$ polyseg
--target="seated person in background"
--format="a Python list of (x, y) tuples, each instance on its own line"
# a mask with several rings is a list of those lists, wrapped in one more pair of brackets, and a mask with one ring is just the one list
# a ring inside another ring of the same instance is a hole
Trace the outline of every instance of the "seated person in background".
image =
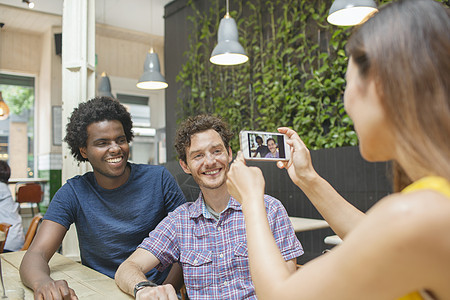
[[(217, 117), (206, 115), (200, 115), (186, 120), (178, 129), (175, 143), (181, 167), (187, 174), (191, 174), (201, 189), (201, 193), (196, 201), (181, 206), (171, 213), (152, 231), (135, 252), (119, 268), (116, 273), (116, 282), (122, 290), (132, 295), (137, 292), (138, 299), (154, 299), (158, 297), (174, 299), (174, 289), (169, 285), (154, 287), (146, 281), (145, 273), (155, 267), (162, 270), (175, 262), (179, 262), (182, 266), (185, 286), (190, 299), (256, 299), (254, 288), (250, 275), (247, 253), (247, 243), (242, 209), (239, 203), (229, 195), (225, 182), (232, 157), (229, 141), (232, 135), (227, 124)], [(292, 225), (284, 208), (280, 202), (271, 196), (264, 195), (264, 206), (267, 211), (272, 235), (286, 267), (292, 273), (296, 268), (296, 258), (304, 252), (295, 234)]]
[(259, 157), (263, 158), (265, 157), (268, 152), (269, 154), (269, 148), (265, 145), (263, 145), (263, 140), (261, 136), (257, 136), (256, 139), (256, 143), (257, 141), (258, 146), (253, 156), (254, 157), (258, 157), (258, 153), (259, 155)]
[[(133, 137), (131, 116), (124, 106), (114, 99), (107, 97), (99, 97), (80, 104), (73, 112), (67, 125), (65, 139), (74, 157), (80, 162), (90, 162), (93, 171), (69, 179), (58, 191), (52, 199), (36, 237), (24, 257), (20, 268), (20, 272), (23, 283), (34, 290), (36, 299), (52, 299), (51, 294), (63, 296), (74, 295), (73, 289), (69, 289), (65, 280), (53, 280), (49, 275), (48, 262), (60, 245), (67, 231), (72, 223), (76, 224), (82, 264), (113, 278), (118, 266), (124, 261), (167, 214), (185, 202), (182, 192), (171, 174), (163, 166), (128, 163), (129, 145)], [(166, 274), (153, 270), (145, 275), (150, 279), (162, 284)]]
[(270, 138), (267, 140), (268, 148), (270, 152), (266, 154), (265, 158), (279, 158), (279, 153), (277, 145), (274, 139), (272, 138)]
[(22, 219), (19, 213), (19, 203), (15, 202), (13, 199), (7, 183), (10, 177), (11, 170), (7, 162), (0, 159), (0, 223), (7, 223), (12, 225), (9, 229), (8, 235), (5, 244), (3, 252), (18, 251), (23, 247), (24, 241), (24, 232), (22, 224)]
[(343, 239), (343, 243), (320, 257), (307, 263), (294, 274), (288, 271), (273, 240), (263, 203), (264, 179), (260, 169), (246, 166), (241, 152), (231, 166), (227, 183), (230, 193), (242, 203), (247, 233), (251, 273), (259, 299), (331, 299), (336, 300), (365, 299), (450, 299), (450, 59), (450, 9), (439, 3), (429, 0), (404, 0), (389, 3), (353, 33), (345, 48), (350, 56), (346, 77), (347, 81), (344, 98), (345, 109), (353, 121), (358, 136), (361, 155), (370, 162), (392, 160), (395, 168), (395, 193), (385, 197), (364, 214), (338, 194), (313, 168), (309, 151), (296, 132), (287, 128), (279, 128), (280, 132), (288, 135), (292, 153), (290, 162), (278, 162), (278, 166), (286, 169), (291, 179), (308, 197), (336, 233)]

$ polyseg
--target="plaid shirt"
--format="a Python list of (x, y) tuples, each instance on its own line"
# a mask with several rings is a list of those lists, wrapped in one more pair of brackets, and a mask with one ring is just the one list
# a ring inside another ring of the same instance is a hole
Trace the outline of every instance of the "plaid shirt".
[[(201, 194), (195, 202), (182, 205), (168, 215), (149, 235), (139, 246), (151, 252), (161, 263), (156, 267), (161, 271), (175, 262), (181, 263), (186, 288), (190, 299), (256, 299), (254, 288), (250, 275), (246, 240), (245, 223), (241, 205), (231, 196), (227, 207), (220, 215), (219, 221), (215, 220), (207, 210)], [(270, 227), (282, 255), (286, 261), (293, 259), (303, 254), (303, 249), (295, 234), (291, 223), (281, 202), (271, 196), (265, 195), (264, 199)]]

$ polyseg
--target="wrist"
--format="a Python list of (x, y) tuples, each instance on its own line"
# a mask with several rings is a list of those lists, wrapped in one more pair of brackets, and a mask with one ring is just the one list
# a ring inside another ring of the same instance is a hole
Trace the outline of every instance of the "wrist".
[(245, 202), (244, 200), (241, 205), (243, 212), (254, 212), (259, 210), (263, 208), (265, 209), (264, 202), (264, 194), (260, 195), (252, 195), (247, 198)]
[(318, 183), (319, 179), (321, 179), (317, 172), (313, 171), (311, 172), (306, 172), (301, 175), (303, 176), (299, 176), (295, 183), (297, 186), (301, 188), (301, 189), (306, 188), (313, 186)]
[(134, 291), (133, 293), (135, 299), (137, 294), (140, 290), (141, 290), (148, 287), (154, 287), (158, 286), (157, 284), (151, 281), (147, 280), (146, 281), (142, 281), (138, 283), (134, 286)]

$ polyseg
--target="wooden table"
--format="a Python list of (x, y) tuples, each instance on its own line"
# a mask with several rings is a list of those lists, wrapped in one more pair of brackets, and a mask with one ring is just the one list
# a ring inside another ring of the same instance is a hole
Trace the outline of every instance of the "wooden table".
[(11, 178), (8, 180), (8, 184), (26, 183), (42, 183), (44, 184), (48, 182), (48, 180), (47, 179), (37, 178)]
[(329, 228), (329, 224), (324, 220), (307, 218), (295, 217), (289, 217), (294, 228), (295, 233), (296, 232), (300, 232), (319, 229), (325, 228)]
[[(96, 271), (71, 260), (57, 253), (56, 253), (49, 262), (51, 273), (51, 277), (56, 280), (65, 279), (73, 290), (74, 289), (79, 299), (90, 299), (94, 300), (103, 299), (132, 299), (134, 298), (122, 292), (115, 283), (114, 280)], [(1, 254), (3, 272), (6, 289), (10, 289), (20, 287), (24, 289), (25, 293), (25, 299), (34, 300), (33, 291), (22, 284), (19, 273), (19, 267), (25, 251), (20, 251)]]

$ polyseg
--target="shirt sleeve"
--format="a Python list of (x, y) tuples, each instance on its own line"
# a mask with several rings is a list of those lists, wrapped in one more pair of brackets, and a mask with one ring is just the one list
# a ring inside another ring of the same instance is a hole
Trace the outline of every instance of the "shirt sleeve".
[(162, 220), (154, 230), (150, 232), (148, 237), (144, 239), (138, 247), (146, 250), (152, 253), (160, 262), (156, 267), (159, 271), (162, 271), (175, 262), (179, 260), (180, 251), (179, 250), (179, 246), (176, 237), (176, 221), (174, 217), (174, 213), (172, 211), (167, 217)]
[(287, 261), (300, 256), (304, 253), (302, 246), (300, 242), (297, 238), (291, 222), (284, 207), (279, 200), (265, 194), (266, 207), (269, 223), (269, 224), (277, 245), (284, 259)]
[(162, 180), (165, 205), (167, 212), (171, 212), (181, 205), (186, 202), (185, 197), (175, 179), (168, 170), (164, 168), (162, 176)]
[(75, 220), (75, 215), (77, 210), (76, 199), (76, 194), (72, 191), (72, 187), (67, 182), (57, 191), (52, 199), (46, 212), (44, 215), (44, 220), (50, 220), (59, 224), (63, 226), (68, 230), (70, 226)]

